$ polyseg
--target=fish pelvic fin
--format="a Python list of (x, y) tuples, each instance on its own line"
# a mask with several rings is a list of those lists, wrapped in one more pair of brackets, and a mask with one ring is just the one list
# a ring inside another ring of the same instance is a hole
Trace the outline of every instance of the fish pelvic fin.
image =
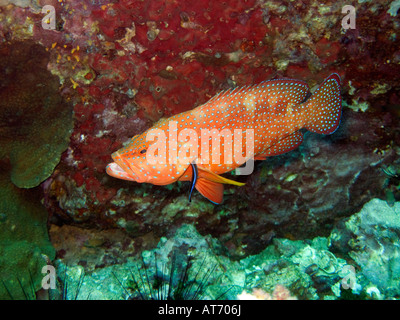
[(196, 184), (198, 177), (198, 172), (197, 165), (195, 163), (191, 163), (192, 174), (191, 185), (189, 193), (189, 202), (191, 202), (191, 198), (193, 190)]
[(304, 103), (306, 112), (304, 117), (306, 121), (304, 128), (312, 132), (328, 135), (334, 133), (337, 129), (339, 125), (342, 111), (342, 101), (340, 89), (341, 83), (340, 77), (337, 73), (333, 73), (327, 78), (324, 81), (309, 99)]
[(222, 184), (229, 184), (238, 186), (242, 186), (246, 184), (244, 183), (239, 182), (229, 179), (228, 179), (216, 174), (209, 170), (205, 168), (203, 168), (199, 166), (198, 169), (198, 174), (199, 178), (201, 178), (214, 182)]
[(194, 182), (192, 178), (192, 188), (195, 187), (199, 192), (201, 194), (210, 201), (215, 204), (221, 204), (223, 200), (223, 192), (224, 188), (223, 184), (230, 184), (238, 186), (242, 186), (246, 184), (228, 179), (216, 174), (209, 170), (200, 166), (196, 165), (195, 170), (193, 165), (191, 166), (194, 173), (196, 170), (196, 179)]

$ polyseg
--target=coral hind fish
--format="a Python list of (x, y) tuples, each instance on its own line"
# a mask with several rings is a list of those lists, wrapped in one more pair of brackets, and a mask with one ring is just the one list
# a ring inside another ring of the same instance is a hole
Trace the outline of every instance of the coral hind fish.
[[(139, 135), (134, 136), (126, 146), (112, 154), (113, 162), (107, 166), (107, 174), (120, 179), (158, 185), (167, 185), (177, 181), (191, 181), (189, 200), (195, 188), (205, 197), (217, 205), (223, 201), (223, 184), (243, 185), (243, 183), (222, 177), (221, 174), (231, 171), (241, 166), (250, 159), (264, 160), (268, 157), (285, 153), (297, 148), (302, 142), (304, 136), (299, 130), (304, 128), (312, 132), (323, 134), (332, 134), (339, 126), (341, 115), (341, 80), (339, 74), (333, 73), (311, 94), (308, 85), (303, 81), (287, 79), (265, 81), (255, 85), (227, 90), (210, 99), (207, 103), (190, 110), (159, 121), (151, 128)], [(250, 142), (248, 135), (228, 140), (227, 133), (238, 130), (252, 134)], [(150, 153), (157, 158), (154, 148), (155, 143), (159, 154), (164, 150), (163, 161), (150, 161)], [(239, 148), (240, 161), (232, 161), (232, 150)], [(204, 149), (208, 155), (213, 157), (213, 161), (203, 161)], [(148, 137), (155, 132), (159, 133), (157, 141)], [(194, 151), (194, 157), (186, 156), (189, 151)], [(247, 153), (247, 146), (252, 145), (251, 152)], [(215, 136), (209, 132), (220, 132)], [(222, 139), (215, 143), (216, 138)], [(203, 135), (208, 131), (209, 135)]]

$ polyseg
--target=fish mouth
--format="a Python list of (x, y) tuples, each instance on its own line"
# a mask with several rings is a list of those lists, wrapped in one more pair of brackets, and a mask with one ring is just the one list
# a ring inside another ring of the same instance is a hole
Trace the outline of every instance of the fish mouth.
[(111, 176), (116, 178), (130, 181), (134, 181), (140, 183), (146, 182), (141, 176), (139, 168), (133, 164), (125, 160), (117, 151), (111, 156), (115, 162), (108, 164), (106, 170), (107, 174)]
[(116, 163), (114, 162), (110, 163), (109, 163), (106, 168), (106, 173), (111, 176), (116, 178), (131, 181), (136, 181), (133, 176), (132, 176), (129, 174)]

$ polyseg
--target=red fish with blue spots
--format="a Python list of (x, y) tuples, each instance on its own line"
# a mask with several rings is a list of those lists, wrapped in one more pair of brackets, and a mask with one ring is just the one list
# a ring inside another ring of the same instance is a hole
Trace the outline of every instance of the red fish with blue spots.
[[(193, 189), (197, 189), (202, 195), (214, 203), (219, 204), (223, 199), (223, 184), (244, 185), (233, 180), (222, 177), (221, 174), (231, 171), (241, 166), (250, 159), (264, 160), (268, 157), (285, 153), (297, 148), (302, 142), (304, 136), (299, 130), (304, 128), (312, 132), (323, 134), (332, 134), (339, 126), (341, 115), (341, 95), (340, 90), (341, 82), (339, 74), (332, 73), (312, 95), (308, 86), (304, 81), (285, 79), (265, 81), (255, 85), (237, 88), (221, 92), (206, 103), (193, 109), (160, 121), (140, 135), (134, 136), (126, 146), (112, 154), (114, 162), (107, 165), (107, 173), (116, 178), (143, 183), (151, 183), (157, 185), (167, 185), (176, 181), (191, 181), (190, 198)], [(158, 137), (157, 143), (165, 144), (164, 161), (157, 163), (148, 160), (150, 151), (155, 142), (148, 138), (154, 130), (165, 133), (162, 138)], [(243, 136), (233, 136), (234, 130), (242, 130)], [(220, 135), (204, 135), (208, 132), (218, 131)], [(209, 157), (213, 161), (203, 161), (204, 154)], [(194, 152), (194, 157), (187, 156), (190, 150)], [(241, 150), (237, 155), (231, 150)], [(233, 137), (226, 137), (230, 131)], [(252, 133), (251, 139), (245, 133)], [(245, 149), (251, 144), (251, 148)]]

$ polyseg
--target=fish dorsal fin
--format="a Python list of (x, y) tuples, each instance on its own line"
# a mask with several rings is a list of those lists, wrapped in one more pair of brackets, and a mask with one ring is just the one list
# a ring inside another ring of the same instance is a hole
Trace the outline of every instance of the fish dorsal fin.
[(223, 191), (224, 189), (223, 184), (212, 181), (202, 178), (198, 178), (195, 186), (199, 193), (215, 204), (219, 204), (222, 203), (223, 199)]
[(257, 155), (253, 158), (256, 160), (264, 160), (267, 158), (266, 157), (279, 155), (293, 150), (295, 149), (302, 143), (303, 139), (303, 134), (299, 131), (297, 131), (280, 140), (260, 154)]
[[(310, 91), (307, 83), (299, 80), (291, 79), (277, 79), (275, 80), (270, 80), (264, 81), (258, 84), (245, 86), (241, 87), (236, 87), (232, 89), (228, 89), (220, 92), (210, 99), (205, 105), (213, 104), (220, 100), (231, 97), (235, 95), (240, 94), (239, 95), (245, 91), (256, 90), (266, 90), (265, 94), (269, 96), (275, 95), (279, 95), (281, 98), (280, 102), (292, 105), (296, 105), (304, 101), (306, 97), (310, 95)], [(282, 92), (290, 92), (291, 94), (282, 95)]]
[(237, 94), (248, 89), (252, 87), (251, 85), (247, 85), (249, 86), (237, 87), (230, 89), (225, 90), (218, 93), (209, 100), (208, 100), (206, 104), (213, 103), (219, 100), (230, 96), (231, 95)]
[(198, 166), (198, 177), (201, 178), (214, 182), (221, 184), (230, 184), (238, 186), (242, 186), (246, 184), (244, 183), (243, 183), (228, 179), (216, 174), (209, 170), (205, 168)]
[(163, 126), (169, 122), (166, 121), (170, 119), (168, 118), (163, 117), (159, 119), (153, 124), (152, 128), (162, 127)]

